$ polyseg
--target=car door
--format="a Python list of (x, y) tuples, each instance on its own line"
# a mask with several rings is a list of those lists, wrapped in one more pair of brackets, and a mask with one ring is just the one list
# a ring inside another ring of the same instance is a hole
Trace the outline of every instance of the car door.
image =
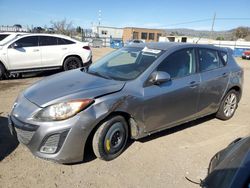
[(61, 66), (62, 64), (62, 59), (64, 55), (65, 51), (65, 50), (60, 49), (62, 48), (61, 45), (58, 44), (58, 39), (57, 37), (49, 36), (39, 36), (39, 45), (41, 49), (42, 61), (42, 66), (45, 67)]
[(192, 47), (187, 49), (183, 49), (175, 52), (170, 55), (158, 66), (157, 71), (164, 71), (170, 74), (171, 80), (165, 83), (159, 85), (155, 85), (151, 84), (144, 88), (144, 119), (146, 127), (146, 131), (149, 132), (166, 127), (170, 127), (176, 125), (177, 123), (184, 122), (191, 119), (195, 117), (197, 110), (199, 91), (200, 76), (196, 72), (196, 64), (195, 51)]
[(40, 49), (38, 45), (38, 36), (28, 36), (17, 40), (11, 44), (8, 48), (7, 52), (8, 60), (10, 67), (12, 70), (19, 69), (25, 69), (36, 68), (41, 67), (41, 54)]
[(230, 69), (226, 66), (226, 59), (225, 53), (223, 59), (222, 57), (217, 50), (201, 48), (198, 49), (199, 63), (199, 69), (201, 77), (200, 91), (200, 97), (198, 109), (200, 117), (201, 116), (213, 113), (215, 113), (218, 109), (220, 102), (226, 91), (229, 80), (230, 73)]

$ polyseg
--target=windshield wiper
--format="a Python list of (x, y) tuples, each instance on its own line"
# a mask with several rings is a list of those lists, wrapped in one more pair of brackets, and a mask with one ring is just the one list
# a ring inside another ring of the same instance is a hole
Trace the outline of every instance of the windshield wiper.
[(99, 72), (93, 71), (87, 71), (87, 73), (101, 77), (108, 79), (113, 79), (107, 75), (105, 75)]

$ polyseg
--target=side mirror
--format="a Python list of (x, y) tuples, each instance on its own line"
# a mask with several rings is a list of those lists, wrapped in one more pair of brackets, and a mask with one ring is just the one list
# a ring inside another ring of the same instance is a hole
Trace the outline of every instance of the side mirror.
[(160, 85), (162, 83), (167, 82), (171, 80), (171, 76), (166, 72), (162, 71), (156, 71), (152, 73), (151, 77), (150, 82), (155, 85)]
[(22, 48), (22, 45), (18, 43), (15, 42), (10, 46), (15, 49), (18, 48)]

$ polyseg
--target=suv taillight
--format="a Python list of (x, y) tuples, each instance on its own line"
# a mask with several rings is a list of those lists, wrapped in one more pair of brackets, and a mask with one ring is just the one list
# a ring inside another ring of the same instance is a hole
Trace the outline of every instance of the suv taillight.
[(83, 49), (88, 50), (90, 50), (90, 47), (88, 46), (84, 46)]

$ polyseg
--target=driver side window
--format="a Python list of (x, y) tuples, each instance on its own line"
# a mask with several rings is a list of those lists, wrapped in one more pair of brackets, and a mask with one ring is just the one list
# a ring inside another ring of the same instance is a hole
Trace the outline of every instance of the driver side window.
[(38, 36), (28, 36), (30, 37), (25, 37), (18, 40), (14, 42), (15, 44), (16, 42), (17, 46), (24, 47), (37, 47), (38, 45)]
[(190, 49), (185, 49), (177, 51), (168, 56), (159, 66), (158, 69), (158, 71), (162, 71), (166, 72), (170, 75), (172, 79), (184, 77), (189, 75), (195, 73), (196, 68), (195, 67), (196, 63), (195, 62), (195, 53), (193, 48), (188, 48)]

